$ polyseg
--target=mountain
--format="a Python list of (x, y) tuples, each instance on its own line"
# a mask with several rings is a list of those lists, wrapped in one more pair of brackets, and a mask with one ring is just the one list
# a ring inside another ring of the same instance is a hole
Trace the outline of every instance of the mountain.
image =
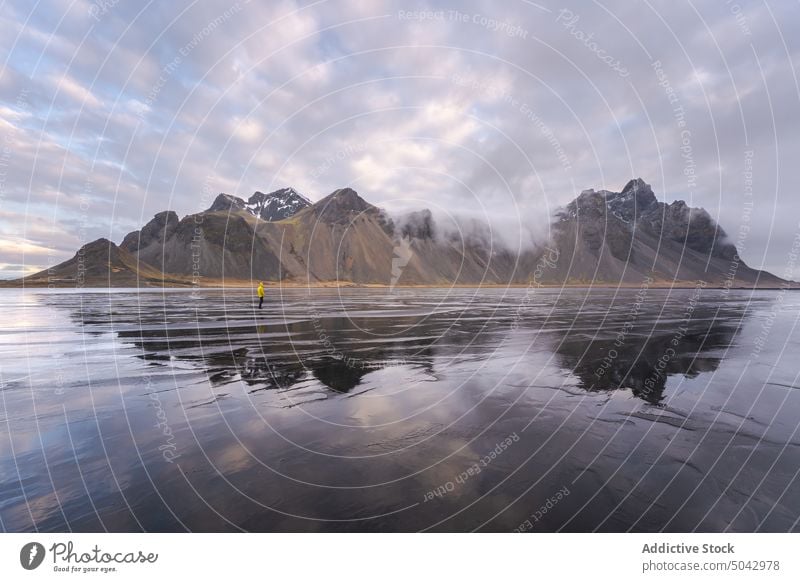
[(180, 221), (177, 214), (173, 211), (165, 211), (159, 213), (139, 231), (132, 232), (125, 236), (119, 247), (133, 253), (154, 243), (162, 243), (171, 236)]
[[(339, 189), (313, 204), (289, 187), (267, 194), (257, 192), (247, 200), (221, 193), (206, 211), (180, 218), (173, 211), (160, 212), (140, 230), (128, 234), (118, 247), (104, 238), (84, 247), (82, 261), (87, 267), (85, 279), (99, 285), (158, 284), (209, 284), (248, 285), (255, 279), (301, 284), (457, 285), (530, 285), (640, 285), (647, 277), (662, 285), (693, 286), (698, 279), (717, 287), (778, 287), (786, 282), (771, 274), (749, 268), (738, 256), (734, 245), (705, 210), (688, 207), (683, 201), (660, 203), (649, 185), (640, 179), (629, 181), (620, 192), (586, 190), (555, 215), (548, 244), (516, 254), (490, 245), (490, 227), (473, 228), (467, 237), (441, 230), (429, 210), (420, 210), (394, 220), (349, 188)], [(49, 270), (62, 274), (62, 284), (71, 284), (79, 255)], [(48, 275), (47, 270), (16, 282), (20, 284), (42, 284)]]
[(683, 200), (668, 204), (658, 201), (650, 186), (639, 178), (628, 182), (620, 192), (586, 190), (558, 213), (554, 229), (553, 244), (559, 256), (558, 264), (547, 272), (546, 282), (597, 282), (638, 284), (648, 275), (659, 281), (692, 281), (703, 280), (711, 284), (732, 286), (779, 285), (784, 281), (768, 273), (749, 268), (738, 256), (736, 249), (723, 230), (704, 209), (689, 208)]
[(257, 191), (249, 198), (245, 206), (251, 213), (266, 221), (277, 221), (288, 218), (303, 209), (311, 205), (309, 200), (291, 188), (284, 188), (267, 194)]
[(36, 286), (65, 286), (74, 287), (119, 286), (125, 287), (179, 285), (183, 283), (178, 279), (166, 276), (159, 270), (138, 260), (133, 254), (102, 237), (81, 247), (73, 258), (53, 267), (22, 279), (25, 285)]

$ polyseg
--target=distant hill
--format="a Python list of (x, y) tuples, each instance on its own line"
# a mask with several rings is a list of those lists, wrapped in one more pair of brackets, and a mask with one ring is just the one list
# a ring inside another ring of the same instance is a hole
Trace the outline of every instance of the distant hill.
[(682, 200), (667, 204), (658, 201), (649, 184), (635, 178), (619, 192), (586, 190), (556, 214), (549, 243), (519, 254), (489, 246), (480, 235), (464, 239), (440, 230), (429, 210), (420, 210), (395, 221), (349, 188), (340, 189), (313, 204), (289, 187), (267, 194), (257, 192), (247, 200), (221, 193), (208, 210), (180, 219), (172, 210), (159, 213), (140, 230), (128, 234), (118, 246), (104, 239), (88, 244), (73, 258), (53, 268), (11, 283), (18, 285), (40, 285), (55, 278), (57, 285), (74, 285), (79, 273), (85, 286), (186, 285), (193, 280), (209, 285), (244, 283), (255, 280), (303, 284), (448, 285), (508, 284), (575, 285), (639, 285), (648, 276), (657, 284), (688, 286), (700, 279), (713, 286), (746, 287), (777, 287), (786, 282), (770, 273), (749, 268), (737, 255), (736, 248), (705, 210), (688, 207)]
[(182, 283), (181, 279), (164, 275), (160, 270), (141, 261), (135, 255), (104, 238), (101, 238), (85, 245), (79, 249), (74, 257), (56, 266), (13, 282), (17, 285), (69, 287), (123, 286), (124, 287), (178, 285)]

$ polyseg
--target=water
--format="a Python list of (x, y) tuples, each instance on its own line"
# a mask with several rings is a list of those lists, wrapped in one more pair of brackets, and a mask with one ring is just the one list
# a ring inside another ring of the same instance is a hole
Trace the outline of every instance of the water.
[(0, 335), (0, 527), (6, 531), (416, 531), (694, 531), (798, 531), (800, 515), (800, 383), (798, 376), (800, 296), (790, 291), (647, 290), (453, 290), (269, 290), (264, 311), (254, 310), (252, 291), (0, 291), (6, 320)]

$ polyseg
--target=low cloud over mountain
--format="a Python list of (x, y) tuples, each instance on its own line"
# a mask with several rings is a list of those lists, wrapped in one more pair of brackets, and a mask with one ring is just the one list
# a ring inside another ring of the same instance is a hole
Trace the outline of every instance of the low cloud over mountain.
[(118, 247), (104, 238), (86, 246), (71, 260), (19, 281), (23, 284), (91, 285), (230, 284), (247, 284), (254, 279), (295, 284), (467, 285), (641, 285), (644, 281), (690, 287), (698, 281), (721, 287), (779, 286), (782, 279), (747, 266), (726, 234), (704, 209), (692, 208), (682, 201), (659, 203), (651, 187), (641, 179), (630, 180), (620, 192), (587, 190), (556, 212), (548, 239), (520, 250), (496, 243), (490, 224), (470, 223), (469, 229), (442, 228), (429, 210), (416, 211), (394, 219), (349, 188), (339, 189), (313, 205), (289, 187), (264, 195), (257, 192), (248, 201), (221, 193), (207, 210), (181, 219), (171, 211), (160, 212), (140, 230), (129, 233)]

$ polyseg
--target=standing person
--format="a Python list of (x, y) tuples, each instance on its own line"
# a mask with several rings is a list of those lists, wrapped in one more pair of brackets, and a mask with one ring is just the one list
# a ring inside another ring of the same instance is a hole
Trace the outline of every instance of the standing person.
[(259, 304), (258, 306), (260, 310), (262, 307), (263, 302), (265, 293), (264, 289), (264, 285), (263, 281), (259, 283), (257, 290), (257, 294), (259, 298)]

